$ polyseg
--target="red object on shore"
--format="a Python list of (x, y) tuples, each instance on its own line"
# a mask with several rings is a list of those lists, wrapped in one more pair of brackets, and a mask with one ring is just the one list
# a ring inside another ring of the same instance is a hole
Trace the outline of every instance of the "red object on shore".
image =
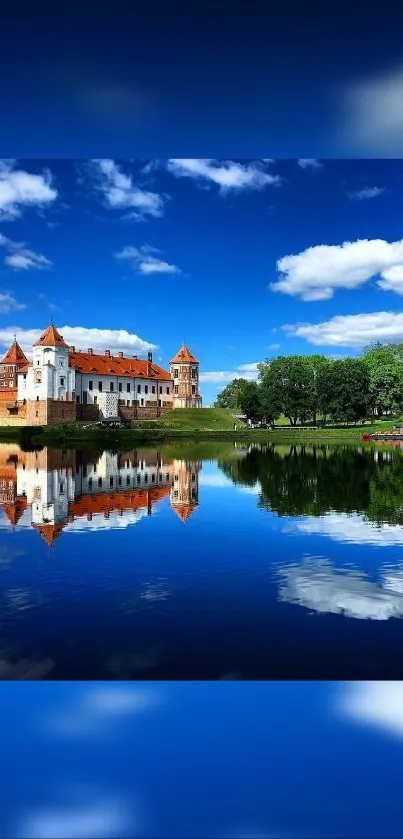
[(371, 438), (370, 434), (368, 433), (364, 433), (361, 438), (363, 442), (369, 442)]

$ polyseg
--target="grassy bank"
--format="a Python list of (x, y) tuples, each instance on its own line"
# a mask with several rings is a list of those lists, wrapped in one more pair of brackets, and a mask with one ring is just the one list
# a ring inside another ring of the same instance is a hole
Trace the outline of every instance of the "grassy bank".
[(369, 433), (393, 428), (395, 420), (346, 426), (330, 425), (314, 430), (298, 427), (283, 426), (272, 431), (261, 429), (251, 429), (239, 421), (235, 421), (231, 413), (223, 409), (183, 409), (170, 412), (157, 420), (144, 423), (134, 423), (131, 428), (111, 429), (101, 429), (96, 423), (80, 422), (45, 428), (26, 428), (4, 427), (0, 428), (0, 440), (18, 442), (24, 446), (35, 445), (71, 448), (78, 447), (126, 449), (149, 444), (165, 444), (178, 441), (193, 443), (207, 441), (230, 441), (286, 443), (317, 442), (360, 442), (364, 432)]

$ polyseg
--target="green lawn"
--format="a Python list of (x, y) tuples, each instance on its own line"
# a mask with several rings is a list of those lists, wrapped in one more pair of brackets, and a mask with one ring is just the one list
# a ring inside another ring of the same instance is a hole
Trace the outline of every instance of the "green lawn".
[(234, 422), (241, 429), (246, 427), (240, 420), (235, 420), (231, 413), (225, 409), (217, 408), (200, 408), (198, 409), (176, 409), (165, 414), (156, 420), (145, 422), (134, 423), (135, 427), (152, 429), (159, 428), (168, 430), (201, 431), (211, 431), (234, 430)]

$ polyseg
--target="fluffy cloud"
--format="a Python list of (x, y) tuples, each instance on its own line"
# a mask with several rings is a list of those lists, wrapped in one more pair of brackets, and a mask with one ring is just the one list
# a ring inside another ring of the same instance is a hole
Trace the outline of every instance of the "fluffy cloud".
[(387, 546), (403, 546), (403, 529), (397, 525), (382, 524), (382, 526), (378, 526), (365, 519), (362, 514), (331, 513), (318, 517), (303, 517), (295, 520), (287, 529), (308, 535), (321, 535), (329, 538), (333, 541), (352, 544)]
[[(143, 354), (150, 350), (156, 350), (157, 346), (145, 341), (135, 334), (123, 330), (88, 328), (81, 326), (63, 326), (58, 328), (64, 339), (70, 345), (74, 345), (77, 350), (86, 351), (88, 347), (92, 347), (95, 352), (103, 353), (105, 349), (110, 349), (113, 354), (122, 351), (129, 356), (135, 354)], [(0, 345), (8, 348), (15, 334), (24, 352), (28, 355), (32, 352), (32, 345), (43, 332), (43, 328), (23, 329), (17, 326), (12, 326), (6, 329), (0, 329)]]
[(107, 519), (103, 514), (96, 515), (89, 521), (85, 518), (78, 518), (71, 522), (67, 523), (64, 529), (64, 533), (68, 533), (79, 534), (83, 533), (125, 529), (130, 526), (138, 523), (142, 519), (147, 516), (147, 509), (141, 510), (134, 511), (125, 510), (121, 516), (117, 511), (112, 511)]
[(329, 299), (333, 297), (335, 289), (341, 288), (352, 289), (360, 287), (372, 278), (380, 275), (379, 286), (385, 290), (391, 289), (403, 295), (403, 283), (389, 273), (398, 268), (402, 277), (403, 273), (403, 240), (390, 243), (383, 240), (359, 240), (354, 242), (345, 242), (340, 245), (320, 245), (309, 248), (297, 254), (286, 255), (277, 262), (278, 280), (270, 285), (271, 290), (299, 297), (305, 301), (313, 301)]
[(200, 381), (207, 383), (221, 384), (225, 385), (235, 378), (242, 378), (251, 381), (256, 381), (258, 377), (258, 372), (257, 368), (258, 362), (239, 365), (235, 371), (208, 371), (200, 374)]
[(19, 311), (25, 309), (26, 305), (19, 302), (15, 299), (11, 293), (3, 291), (4, 292), (0, 291), (0, 314), (7, 314), (12, 311)]
[(127, 830), (130, 818), (123, 801), (111, 801), (103, 795), (93, 802), (69, 802), (69, 805), (49, 806), (38, 808), (30, 813), (19, 823), (19, 833), (28, 839), (85, 839), (89, 837), (93, 839), (101, 839), (111, 837), (121, 837)]
[(7, 220), (12, 220), (20, 216), (24, 207), (34, 207), (43, 208), (57, 199), (57, 191), (52, 185), (52, 175), (47, 169), (41, 174), (33, 174), (16, 168), (15, 161), (3, 160), (0, 164), (0, 219)]
[(155, 709), (158, 704), (159, 698), (155, 691), (149, 688), (145, 689), (134, 686), (116, 685), (111, 685), (86, 688), (80, 692), (76, 703), (71, 703), (65, 710), (57, 711), (44, 719), (46, 729), (64, 737), (79, 736), (99, 737), (114, 731), (114, 726), (118, 721), (133, 717)]
[(319, 160), (315, 159), (298, 159), (298, 164), (300, 168), (305, 169), (317, 169), (322, 168), (323, 165)]
[(403, 681), (375, 682), (367, 682), (353, 682), (343, 686), (337, 698), (337, 710), (357, 723), (370, 725), (400, 738), (403, 737)]
[(384, 580), (380, 583), (374, 582), (364, 574), (348, 569), (341, 571), (334, 568), (329, 560), (321, 557), (305, 557), (300, 563), (285, 565), (278, 569), (279, 588), (278, 589), (279, 599), (284, 602), (296, 604), (319, 613), (343, 614), (345, 617), (369, 620), (384, 620), (403, 617), (403, 595), (401, 589), (403, 578), (403, 570), (394, 574), (393, 579)]
[(102, 195), (107, 207), (114, 210), (128, 210), (131, 217), (142, 220), (148, 216), (155, 217), (161, 216), (163, 211), (163, 198), (156, 193), (144, 190), (134, 183), (132, 177), (122, 172), (121, 168), (112, 160), (108, 159), (92, 160), (88, 168), (90, 175), (94, 178), (98, 192)]
[(241, 163), (234, 161), (225, 161), (210, 159), (169, 159), (166, 164), (168, 171), (178, 177), (188, 177), (205, 184), (213, 184), (218, 186), (221, 192), (249, 190), (259, 190), (269, 185), (277, 186), (282, 182), (278, 175), (269, 174), (265, 169), (267, 162)]
[(398, 67), (386, 72), (369, 78), (365, 78), (353, 84), (346, 90), (342, 92), (342, 136), (341, 140), (351, 148), (383, 154), (400, 155), (403, 137), (403, 67)]
[(153, 273), (181, 273), (180, 269), (175, 265), (167, 262), (154, 255), (161, 252), (158, 249), (145, 245), (139, 248), (128, 246), (124, 247), (121, 251), (115, 254), (116, 259), (126, 260), (136, 268), (139, 273), (146, 275)]
[(319, 346), (336, 346), (356, 348), (361, 348), (375, 341), (394, 342), (403, 342), (403, 313), (383, 312), (374, 313), (342, 316), (336, 316), (327, 321), (316, 324), (286, 324), (281, 328), (289, 335), (306, 339), (309, 343)]
[(48, 268), (52, 266), (52, 262), (43, 255), (26, 248), (25, 242), (16, 242), (0, 234), (0, 247), (6, 248), (8, 252), (4, 261), (7, 266), (15, 270), (42, 269)]
[(365, 200), (377, 197), (384, 193), (385, 189), (382, 187), (378, 187), (366, 187), (358, 191), (354, 192), (349, 192), (348, 195), (351, 200)]

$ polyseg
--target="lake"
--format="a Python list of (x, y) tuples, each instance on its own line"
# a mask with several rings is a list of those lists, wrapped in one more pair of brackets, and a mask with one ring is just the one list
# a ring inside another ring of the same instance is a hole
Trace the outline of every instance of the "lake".
[(0, 679), (178, 679), (401, 679), (403, 672), (403, 455), (398, 446), (304, 445), (246, 445), (242, 443), (200, 442), (116, 452), (42, 450), (25, 452), (16, 444), (0, 445)]

